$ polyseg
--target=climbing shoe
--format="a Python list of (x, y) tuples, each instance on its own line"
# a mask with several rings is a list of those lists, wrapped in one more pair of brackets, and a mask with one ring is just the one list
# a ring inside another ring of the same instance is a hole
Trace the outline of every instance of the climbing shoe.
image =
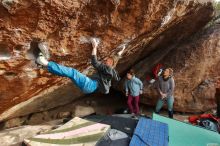
[(42, 43), (38, 43), (38, 47), (40, 50), (40, 51), (45, 58), (48, 59), (50, 58), (49, 50), (47, 44), (44, 42), (40, 42)]

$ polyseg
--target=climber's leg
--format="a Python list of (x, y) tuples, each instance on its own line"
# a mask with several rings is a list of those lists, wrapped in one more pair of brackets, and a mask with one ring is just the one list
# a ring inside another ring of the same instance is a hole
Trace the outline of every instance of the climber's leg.
[(56, 63), (54, 62), (49, 62), (47, 67), (48, 71), (54, 74), (61, 76), (70, 78), (75, 84), (78, 87), (85, 93), (88, 94), (88, 93), (92, 93), (97, 90), (98, 86), (98, 84), (96, 80), (93, 80), (81, 73), (77, 70), (73, 68), (64, 66)]

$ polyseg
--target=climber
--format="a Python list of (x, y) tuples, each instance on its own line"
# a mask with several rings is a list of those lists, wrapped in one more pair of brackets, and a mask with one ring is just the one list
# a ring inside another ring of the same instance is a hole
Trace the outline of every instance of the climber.
[[(131, 69), (127, 74), (127, 80), (125, 82), (125, 87), (126, 95), (128, 98), (127, 103), (132, 115), (133, 116), (140, 114), (139, 111), (139, 97), (141, 93), (142, 95), (143, 91), (143, 85), (142, 81), (135, 76), (134, 70)], [(135, 104), (134, 109), (132, 104), (133, 103), (134, 100), (134, 106)]]
[(171, 68), (168, 68), (164, 69), (162, 76), (161, 75), (158, 79), (157, 85), (157, 89), (159, 93), (160, 97), (158, 100), (156, 107), (156, 113), (158, 113), (159, 115), (160, 110), (162, 107), (165, 101), (167, 102), (168, 110), (168, 114), (170, 118), (173, 118), (173, 107), (174, 99), (173, 92), (174, 94), (175, 83), (173, 77), (173, 70)]
[[(113, 57), (109, 57), (102, 63), (97, 60), (97, 52), (98, 42), (94, 37), (91, 41), (93, 47), (91, 61), (92, 66), (96, 69), (97, 73), (95, 74), (90, 78), (81, 73), (77, 70), (73, 68), (64, 66), (51, 61), (47, 61), (47, 56), (48, 56), (45, 50), (48, 50), (46, 45), (42, 44), (44, 43), (39, 43), (38, 46), (41, 51), (36, 61), (36, 63), (41, 65), (47, 67), (47, 69), (50, 73), (61, 76), (70, 78), (75, 85), (80, 88), (80, 89), (83, 93), (88, 94), (95, 92), (100, 92), (104, 94), (108, 94), (110, 89), (111, 84), (111, 80), (114, 79), (119, 82), (120, 78), (117, 72), (114, 68), (115, 64), (114, 59)], [(125, 45), (121, 51), (117, 53), (118, 57), (116, 58), (119, 58), (122, 54), (125, 48)]]

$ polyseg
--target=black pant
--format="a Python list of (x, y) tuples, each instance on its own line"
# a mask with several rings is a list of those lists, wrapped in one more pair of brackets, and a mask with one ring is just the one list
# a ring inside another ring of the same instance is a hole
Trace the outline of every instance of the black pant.
[(217, 88), (216, 91), (215, 98), (216, 96), (217, 109), (217, 117), (220, 117), (220, 88)]

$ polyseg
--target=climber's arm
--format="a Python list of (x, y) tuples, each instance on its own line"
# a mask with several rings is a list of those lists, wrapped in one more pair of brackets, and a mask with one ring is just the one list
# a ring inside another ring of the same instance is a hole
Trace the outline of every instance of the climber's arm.
[(114, 58), (114, 64), (113, 68), (115, 68), (118, 62), (122, 57), (122, 53), (123, 54), (126, 47), (124, 44), (122, 47), (122, 51), (121, 49), (113, 58)]
[(92, 52), (91, 64), (94, 65), (92, 66), (98, 70), (105, 70), (106, 66), (102, 63), (99, 61), (98, 61), (97, 57), (97, 53), (98, 41), (96, 39), (92, 39), (91, 41), (93, 49)]

